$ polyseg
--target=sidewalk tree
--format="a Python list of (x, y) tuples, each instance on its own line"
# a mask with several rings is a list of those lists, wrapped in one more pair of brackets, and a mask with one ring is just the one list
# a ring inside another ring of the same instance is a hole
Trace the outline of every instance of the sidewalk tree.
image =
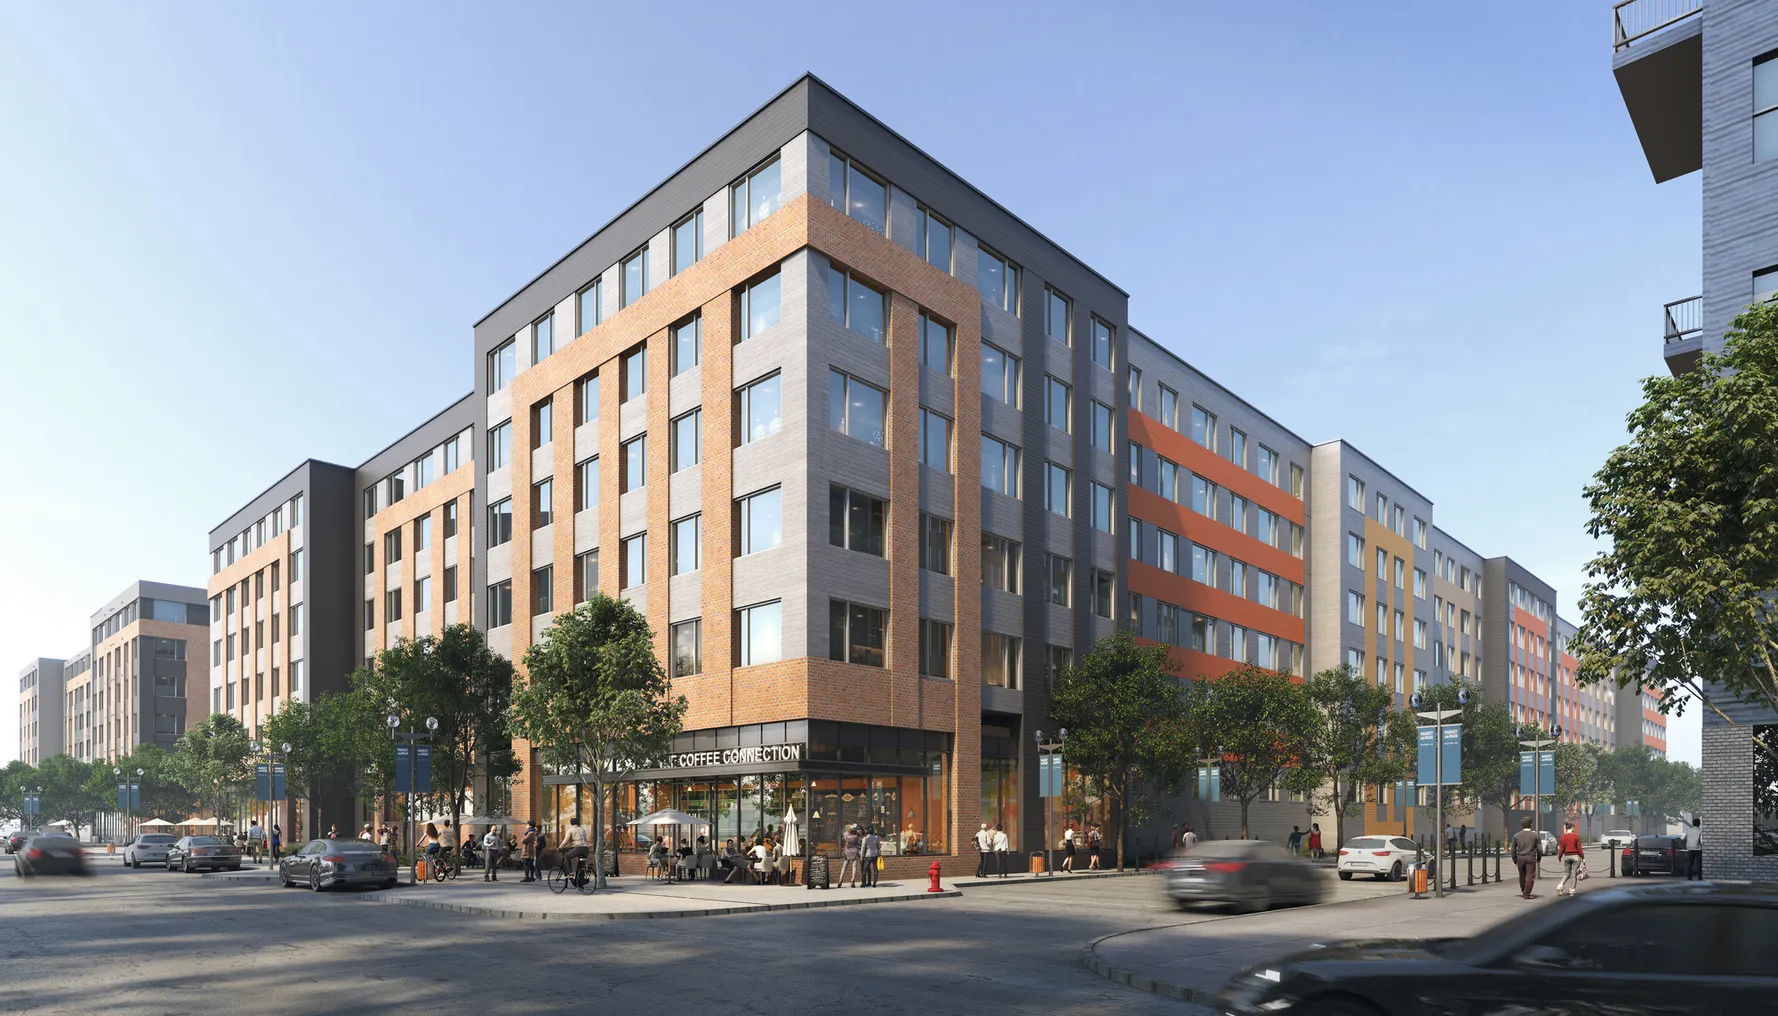
[[(105, 795), (93, 784), (96, 766), (75, 759), (63, 753), (42, 760), (36, 772), (42, 788), (41, 813), (45, 821), (65, 820), (71, 824), (71, 832), (78, 840), (81, 829), (91, 829), (98, 813), (108, 808)], [(107, 766), (105, 775), (108, 780), (111, 775)]]
[(351, 825), (351, 817), (322, 813), (329, 803), (349, 797), (358, 788), (362, 774), (379, 763), (384, 755), (393, 756), (393, 748), (385, 728), (382, 708), (361, 690), (322, 694), (312, 702), (292, 700), (265, 722), (259, 738), (273, 751), (289, 743), (290, 749), (284, 761), (286, 794), (291, 798), (306, 800), (315, 808), (315, 829), (325, 829), (331, 824)]
[(1108, 801), (1108, 842), (1114, 845), (1119, 870), (1124, 866), (1124, 830), (1132, 815), (1140, 819), (1142, 803), (1132, 799), (1144, 784), (1174, 784), (1191, 768), (1194, 745), (1186, 725), (1185, 696), (1191, 683), (1179, 680), (1165, 646), (1142, 646), (1130, 633), (1120, 631), (1099, 640), (1094, 649), (1055, 676), (1049, 711), (1058, 728), (1068, 730), (1064, 751), (1066, 764), (1099, 787)]
[(14, 759), (0, 770), (0, 822), (23, 821), (23, 799), (28, 787), (32, 789), (41, 785), (37, 778), (36, 769), (19, 759)]
[(635, 769), (657, 764), (671, 748), (673, 738), (681, 731), (687, 704), (685, 697), (672, 695), (671, 683), (656, 654), (654, 634), (643, 616), (631, 603), (598, 594), (571, 612), (555, 616), (540, 640), (526, 651), (523, 661), (529, 682), (512, 694), (512, 729), (535, 746), (546, 763), (578, 770), (593, 786), (592, 865), (597, 886), (604, 887), (605, 787)]
[(197, 802), (199, 796), (174, 777), (174, 756), (154, 743), (137, 745), (131, 754), (105, 767), (106, 774), (112, 777), (111, 792), (114, 796), (118, 775), (110, 772), (111, 767), (121, 769), (134, 780), (137, 768), (143, 770), (139, 783), (140, 807), (134, 810), (135, 818), (142, 819), (154, 817), (176, 822), (189, 817)]
[(1303, 771), (1315, 773), (1317, 785), (1308, 791), (1318, 811), (1323, 806), (1334, 815), (1336, 845), (1345, 842), (1343, 823), (1348, 811), (1361, 805), (1362, 787), (1389, 785), (1405, 779), (1412, 772), (1417, 750), (1415, 722), (1410, 715), (1395, 708), (1393, 690), (1370, 681), (1346, 666), (1323, 670), (1306, 680), (1303, 691), (1320, 716), (1314, 745)]
[(1470, 698), (1460, 715), (1445, 722), (1462, 724), (1461, 748), (1462, 781), (1453, 793), (1447, 789), (1447, 807), (1460, 799), (1474, 808), (1479, 829), (1484, 819), (1483, 807), (1500, 808), (1503, 829), (1510, 830), (1510, 810), (1519, 798), (1519, 729), (1505, 705), (1486, 699), (1474, 687), (1459, 683), (1434, 685), (1422, 689), (1422, 712), (1458, 708), (1459, 690), (1468, 686)]
[(249, 736), (239, 720), (227, 714), (214, 713), (177, 738), (169, 772), (208, 807), (218, 819), (227, 814), (229, 799), (249, 785), (253, 775)]
[(1303, 793), (1314, 792), (1321, 782), (1315, 766), (1315, 752), (1325, 739), (1323, 717), (1304, 687), (1285, 674), (1243, 663), (1216, 680), (1201, 683), (1192, 694), (1190, 707), (1199, 742), (1209, 753), (1223, 758), (1221, 788), (1224, 795), (1234, 797), (1239, 804), (1242, 838), (1250, 836), (1248, 820), (1250, 804), (1273, 787)]

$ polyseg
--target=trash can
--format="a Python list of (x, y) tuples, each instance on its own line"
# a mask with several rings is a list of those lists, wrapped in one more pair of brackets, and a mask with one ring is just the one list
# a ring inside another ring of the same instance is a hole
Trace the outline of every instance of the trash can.
[(1418, 861), (1410, 864), (1407, 870), (1407, 876), (1410, 886), (1410, 891), (1417, 896), (1428, 892), (1429, 885), (1428, 862)]
[(1029, 872), (1034, 875), (1045, 873), (1046, 867), (1046, 863), (1043, 851), (1031, 851), (1029, 859)]

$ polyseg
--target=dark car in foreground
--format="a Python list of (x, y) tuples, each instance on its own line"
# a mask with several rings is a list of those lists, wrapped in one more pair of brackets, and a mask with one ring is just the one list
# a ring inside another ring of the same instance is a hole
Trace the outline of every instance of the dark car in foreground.
[(282, 857), (278, 863), (280, 885), (287, 888), (293, 885), (303, 885), (317, 892), (333, 886), (372, 885), (381, 888), (393, 888), (397, 883), (397, 866), (394, 858), (373, 842), (359, 839), (317, 839)]
[(1182, 908), (1201, 903), (1226, 904), (1245, 911), (1265, 910), (1278, 903), (1319, 903), (1328, 886), (1318, 867), (1296, 859), (1273, 842), (1255, 840), (1216, 840), (1203, 843), (1191, 851), (1173, 854), (1165, 865), (1166, 893)]
[(39, 833), (29, 836), (15, 856), (16, 873), (22, 877), (59, 874), (86, 875), (88, 871), (85, 853), (76, 840), (63, 833)]
[(181, 837), (167, 848), (165, 865), (168, 871), (180, 870), (189, 873), (201, 870), (226, 870), (237, 871), (242, 869), (242, 857), (240, 848), (217, 837), (197, 835)]
[(1684, 845), (1683, 836), (1639, 836), (1624, 848), (1620, 860), (1620, 868), (1625, 876), (1655, 875), (1685, 875), (1689, 857)]
[(1535, 908), (1467, 938), (1344, 942), (1306, 949), (1248, 969), (1224, 983), (1221, 1006), (1227, 1014), (1313, 1014), (1317, 1016), (1400, 1016), (1435, 1013), (1462, 1016), (1513, 1013), (1661, 1014), (1659, 1015), (1769, 1013), (1778, 1009), (1778, 965), (1772, 962), (1773, 943), (1778, 941), (1778, 887), (1688, 882), (1597, 890)]

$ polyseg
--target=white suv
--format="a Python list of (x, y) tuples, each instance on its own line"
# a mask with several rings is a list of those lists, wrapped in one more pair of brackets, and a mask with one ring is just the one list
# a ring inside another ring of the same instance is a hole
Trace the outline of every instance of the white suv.
[(139, 868), (146, 864), (165, 865), (168, 849), (177, 838), (169, 834), (140, 834), (123, 848), (123, 862), (126, 867)]

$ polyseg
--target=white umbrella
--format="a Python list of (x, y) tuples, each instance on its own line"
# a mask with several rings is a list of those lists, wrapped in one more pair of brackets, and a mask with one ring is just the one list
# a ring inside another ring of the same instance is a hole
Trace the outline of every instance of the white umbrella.
[(164, 820), (156, 818), (139, 822), (140, 828), (152, 828), (171, 827), (175, 824)]
[(464, 827), (472, 826), (524, 826), (526, 821), (510, 816), (462, 816), (461, 823)]
[(68, 827), (74, 825), (71, 821), (63, 819), (65, 820), (57, 820), (47, 823), (50, 825)]
[(676, 810), (666, 809), (631, 821), (625, 824), (633, 826), (694, 825), (700, 825), (704, 824), (702, 820)]
[(207, 828), (211, 828), (219, 825), (219, 819), (213, 818), (209, 818), (189, 820), (178, 825), (186, 827)]
[(800, 856), (800, 836), (798, 826), (798, 820), (793, 806), (787, 806), (787, 810), (783, 818), (781, 834), (784, 852), (788, 856)]

